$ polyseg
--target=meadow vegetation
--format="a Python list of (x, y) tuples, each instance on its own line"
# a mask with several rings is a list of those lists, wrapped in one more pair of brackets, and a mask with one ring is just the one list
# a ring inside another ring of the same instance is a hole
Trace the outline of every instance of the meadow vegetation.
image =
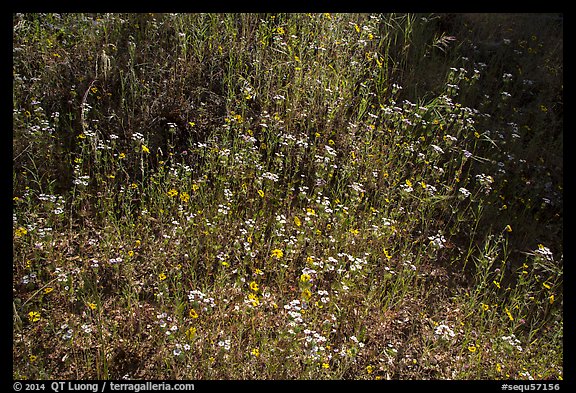
[(561, 15), (505, 14), (13, 14), (13, 378), (26, 379), (563, 379), (563, 39)]

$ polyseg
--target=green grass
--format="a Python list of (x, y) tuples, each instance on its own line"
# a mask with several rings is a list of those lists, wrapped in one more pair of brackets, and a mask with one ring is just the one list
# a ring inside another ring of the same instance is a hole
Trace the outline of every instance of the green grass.
[(390, 14), (15, 14), (13, 72), (13, 377), (19, 379), (563, 379), (563, 100), (562, 20), (555, 15)]

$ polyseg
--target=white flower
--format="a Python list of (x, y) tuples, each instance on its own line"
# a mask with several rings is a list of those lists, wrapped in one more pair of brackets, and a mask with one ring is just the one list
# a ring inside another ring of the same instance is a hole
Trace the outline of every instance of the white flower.
[(431, 143), (431, 147), (437, 152), (441, 154), (445, 153), (444, 152), (442, 148), (436, 145), (432, 144)]
[(478, 174), (477, 176), (476, 174), (476, 178), (481, 185), (485, 187), (490, 188), (490, 186), (494, 181), (493, 177), (489, 175), (482, 174)]
[(448, 326), (444, 324), (440, 324), (442, 325), (439, 325), (435, 328), (434, 333), (435, 335), (440, 336), (445, 339), (448, 339), (454, 337), (455, 335), (454, 331)]
[(264, 172), (262, 175), (263, 178), (266, 178), (275, 182), (276, 182), (279, 180), (279, 176), (276, 174), (269, 172)]
[(224, 349), (228, 351), (229, 349), (230, 351), (230, 339), (226, 339), (228, 340), (222, 340), (218, 342), (218, 345)]
[(135, 132), (134, 134), (133, 132), (132, 139), (135, 141), (140, 143), (144, 143), (144, 138), (143, 134), (139, 133), (140, 132)]
[(401, 190), (403, 190), (409, 193), (411, 193), (413, 190), (413, 188), (407, 184), (404, 183), (399, 186), (403, 189)]
[(365, 192), (364, 186), (360, 183), (354, 182), (350, 185), (347, 186), (351, 188), (354, 190), (354, 191), (363, 193), (364, 192)]
[(446, 240), (442, 234), (440, 233), (439, 233), (436, 235), (428, 237), (432, 246), (439, 249), (444, 248), (444, 247)]
[(463, 196), (465, 198), (471, 195), (471, 193), (466, 189), (467, 188), (461, 187), (460, 186), (459, 191)]
[(328, 154), (334, 157), (337, 155), (336, 150), (331, 147), (327, 145), (324, 146)]
[(520, 344), (522, 343), (516, 338), (514, 334), (509, 335), (511, 336), (502, 336), (501, 339), (516, 349), (520, 352), (524, 351)]
[(68, 329), (67, 331), (62, 334), (62, 339), (67, 340), (71, 339), (73, 335), (73, 331), (72, 329)]
[(553, 259), (553, 254), (550, 249), (539, 243), (538, 248), (539, 249), (534, 250), (534, 253), (540, 256), (544, 259), (549, 262), (553, 262), (554, 258)]

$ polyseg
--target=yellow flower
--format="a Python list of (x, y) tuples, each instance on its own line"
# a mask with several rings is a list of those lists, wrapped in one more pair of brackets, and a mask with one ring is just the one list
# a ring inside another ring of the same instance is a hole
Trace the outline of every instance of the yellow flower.
[(302, 224), (300, 219), (296, 216), (294, 218), (294, 222), (296, 226), (300, 227), (301, 225)]
[(489, 310), (489, 305), (482, 303), (481, 302), (481, 307), (483, 311), (485, 311)]
[(501, 374), (502, 370), (500, 363), (497, 363), (496, 366), (496, 370), (499, 374), (500, 372)]
[(97, 306), (95, 303), (87, 303), (87, 306), (92, 310), (96, 310)]
[(386, 249), (386, 248), (383, 249), (385, 257), (389, 260), (393, 257), (388, 253), (388, 251)]
[(283, 257), (283, 251), (279, 249), (276, 249), (272, 250), (271, 256), (277, 259), (279, 259)]
[(251, 350), (251, 354), (254, 356), (256, 356), (256, 357), (260, 355), (260, 352), (258, 348), (255, 348)]
[(549, 299), (549, 303), (552, 304), (553, 304), (555, 300), (555, 296), (553, 295), (554, 294), (550, 295)]
[(260, 302), (256, 294), (250, 293), (248, 296), (249, 301), (251, 302), (254, 307), (258, 306)]
[(330, 365), (329, 367), (329, 363), (324, 362), (323, 364), (322, 362), (322, 368), (325, 369), (329, 369)]
[(190, 317), (196, 319), (194, 318), (198, 318), (198, 314), (197, 313), (194, 309), (190, 309), (189, 314)]
[(47, 294), (48, 294), (54, 290), (54, 288), (52, 287), (48, 287), (44, 288), (44, 293)]
[(311, 215), (313, 216), (317, 214), (315, 212), (314, 209), (311, 208), (307, 208), (306, 211), (307, 211), (307, 215)]
[(40, 313), (36, 311), (32, 311), (28, 313), (28, 318), (30, 322), (36, 322), (40, 320)]
[(505, 311), (511, 321), (514, 321), (514, 319), (507, 307), (505, 307)]
[(170, 189), (167, 193), (168, 196), (173, 197), (177, 196), (178, 195), (178, 191), (175, 189)]
[(312, 294), (310, 290), (308, 289), (304, 289), (301, 293), (303, 299), (305, 300), (309, 300), (311, 298)]
[(15, 230), (14, 234), (16, 238), (19, 238), (27, 234), (28, 233), (26, 229), (24, 227), (20, 227)]
[(36, 361), (37, 360), (37, 356), (35, 355), (30, 355), (29, 360), (32, 363)]
[(147, 146), (143, 145), (142, 146), (142, 152), (149, 154), (150, 152), (150, 151)]
[(512, 232), (512, 229), (510, 225), (508, 225), (505, 227), (505, 231), (508, 232)]
[(262, 198), (264, 198), (264, 191), (260, 189), (257, 191), (259, 196)]
[(134, 252), (133, 250), (129, 250), (127, 253), (129, 257), (133, 257), (134, 256)]
[(249, 285), (251, 290), (254, 290), (252, 291), (257, 292), (259, 289), (258, 285), (255, 281), (251, 281)]
[(494, 280), (493, 282), (495, 286), (499, 289), (501, 288), (500, 283)]
[(195, 327), (190, 327), (186, 332), (186, 337), (190, 340), (191, 340), (195, 337), (197, 330)]
[(165, 273), (160, 273), (158, 277), (161, 281), (165, 280), (167, 277)]
[(477, 349), (475, 345), (469, 345), (468, 348), (468, 350), (472, 353), (476, 352)]
[(124, 159), (126, 158), (126, 154), (122, 152), (122, 154), (121, 152), (118, 156), (119, 159)]
[(311, 278), (309, 274), (308, 274), (305, 273), (300, 276), (300, 281), (306, 283), (304, 282), (309, 282)]
[(185, 203), (188, 203), (190, 199), (190, 198), (189, 194), (186, 192), (181, 192), (180, 195), (180, 200)]
[(373, 366), (369, 365), (366, 368), (367, 373), (370, 374), (373, 372)]

